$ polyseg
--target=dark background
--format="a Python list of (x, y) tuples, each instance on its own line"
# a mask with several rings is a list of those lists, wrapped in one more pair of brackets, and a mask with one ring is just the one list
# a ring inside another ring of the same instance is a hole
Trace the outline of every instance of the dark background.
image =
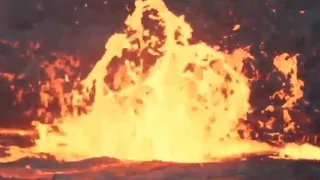
[[(304, 100), (310, 101), (310, 104), (302, 103), (297, 107), (301, 113), (298, 118), (310, 117), (313, 123), (306, 128), (316, 134), (319, 126), (317, 110), (320, 106), (320, 65), (319, 61), (320, 39), (320, 1), (316, 0), (174, 0), (166, 0), (168, 7), (176, 13), (185, 15), (187, 20), (194, 27), (194, 39), (204, 41), (213, 45), (218, 45), (225, 49), (232, 50), (236, 48), (251, 45), (250, 51), (256, 58), (256, 66), (262, 74), (259, 81), (255, 82), (252, 87), (253, 92), (251, 99), (253, 106), (261, 109), (270, 103), (268, 97), (280, 88), (277, 80), (268, 81), (266, 77), (273, 69), (272, 60), (275, 56), (285, 52), (292, 54), (299, 53), (299, 76), (306, 84), (304, 88), (305, 95)], [(0, 0), (0, 51), (0, 71), (15, 74), (27, 74), (25, 79), (13, 82), (17, 87), (26, 89), (28, 84), (37, 82), (43, 75), (40, 65), (43, 61), (56, 61), (52, 52), (60, 53), (73, 56), (80, 60), (81, 64), (80, 72), (85, 76), (92, 66), (104, 53), (104, 44), (109, 36), (123, 28), (123, 23), (128, 13), (134, 9), (134, 0), (111, 0), (107, 1), (99, 0), (30, 0), (26, 1), (16, 0)], [(11, 90), (7, 79), (3, 78), (0, 82), (0, 127), (30, 127), (31, 120), (35, 118), (34, 114), (26, 116), (22, 113), (27, 109), (38, 107), (38, 97), (34, 94), (24, 97), (23, 105), (14, 105), (14, 96), (15, 92)], [(30, 42), (39, 42), (40, 46), (30, 50)], [(240, 24), (241, 28), (237, 31), (232, 31), (234, 24)], [(267, 53), (267, 57), (261, 56), (261, 49)], [(12, 42), (19, 42), (19, 46), (14, 46)], [(257, 112), (256, 116), (262, 115)]]

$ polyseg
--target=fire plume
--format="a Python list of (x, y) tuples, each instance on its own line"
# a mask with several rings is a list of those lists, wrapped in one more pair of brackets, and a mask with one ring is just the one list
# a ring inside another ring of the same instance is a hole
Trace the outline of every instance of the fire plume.
[[(281, 147), (274, 147), (266, 143), (255, 141), (249, 136), (239, 137), (240, 129), (250, 134), (251, 129), (240, 125), (253, 110), (249, 102), (251, 80), (242, 73), (244, 63), (248, 58), (253, 59), (247, 48), (238, 49), (231, 53), (224, 52), (203, 42), (197, 43), (191, 43), (192, 35), (192, 27), (185, 21), (184, 16), (177, 16), (169, 10), (162, 0), (136, 0), (134, 12), (126, 19), (124, 32), (115, 34), (109, 38), (105, 46), (106, 50), (103, 56), (84, 80), (71, 81), (69, 77), (70, 69), (63, 78), (57, 79), (51, 66), (45, 66), (50, 78), (49, 82), (42, 84), (41, 93), (42, 103), (46, 107), (53, 97), (46, 92), (51, 89), (59, 99), (61, 111), (49, 117), (54, 119), (53, 123), (45, 124), (35, 120), (33, 124), (38, 136), (32, 135), (34, 142), (34, 146), (27, 148), (19, 148), (12, 146), (7, 150), (8, 156), (0, 161), (12, 161), (25, 156), (37, 156), (45, 154), (53, 155), (59, 160), (67, 161), (78, 160), (95, 157), (107, 156), (127, 160), (143, 161), (148, 160), (157, 160), (183, 162), (195, 162), (218, 161), (247, 154), (271, 152), (282, 158), (313, 159), (319, 159), (320, 149), (311, 145), (286, 144)], [(273, 97), (278, 96), (286, 101), (282, 108), (291, 108), (303, 95), (301, 89), (303, 82), (297, 77), (297, 57), (291, 57), (288, 61), (284, 60), (289, 55), (285, 54), (274, 58), (274, 66), (290, 80), (290, 96), (283, 90), (276, 92)], [(120, 64), (115, 73), (111, 72), (114, 62)], [(288, 122), (294, 121), (288, 113), (284, 113)], [(69, 87), (73, 82), (70, 93), (66, 91), (66, 83)], [(78, 63), (71, 63), (72, 66), (78, 66)], [(59, 63), (58, 67), (67, 65)], [(46, 111), (41, 108), (40, 113)]]

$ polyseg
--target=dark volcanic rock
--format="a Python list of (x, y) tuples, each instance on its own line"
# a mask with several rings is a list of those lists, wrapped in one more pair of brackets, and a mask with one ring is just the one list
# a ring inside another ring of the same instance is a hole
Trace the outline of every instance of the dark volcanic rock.
[(320, 178), (319, 170), (320, 166), (319, 162), (303, 161), (277, 160), (270, 159), (264, 156), (258, 156), (249, 158), (245, 161), (236, 160), (218, 163), (201, 163), (187, 164), (163, 162), (122, 162), (106, 158), (102, 158), (90, 159), (83, 161), (67, 163), (58, 163), (53, 160), (48, 160), (26, 159), (16, 162), (8, 164), (0, 164), (0, 176), (2, 175), (4, 179), (14, 179), (5, 177), (12, 177), (19, 179), (27, 179), (31, 178), (65, 180), (91, 179), (102, 180), (106, 179), (115, 180), (121, 179), (142, 180), (171, 180), (175, 179), (202, 180), (214, 179), (229, 180), (229, 179), (236, 180), (258, 179), (265, 180), (290, 180), (294, 179), (299, 180), (304, 180), (306, 179), (315, 180)]

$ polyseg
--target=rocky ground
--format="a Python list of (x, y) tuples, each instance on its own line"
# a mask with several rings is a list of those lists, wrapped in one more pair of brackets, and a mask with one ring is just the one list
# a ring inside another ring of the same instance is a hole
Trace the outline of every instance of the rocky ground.
[(0, 173), (1, 179), (15, 179), (20, 180), (24, 179), (59, 180), (93, 179), (100, 180), (122, 180), (126, 179), (135, 180), (220, 180), (253, 180), (257, 179), (266, 180), (315, 180), (320, 178), (319, 172), (320, 168), (320, 163), (318, 162), (279, 160), (270, 159), (265, 156), (256, 156), (247, 159), (246, 161), (240, 160), (229, 161), (222, 163), (203, 163), (185, 164), (162, 162), (152, 161), (154, 162), (121, 162), (115, 159), (105, 158), (88, 159), (83, 161), (64, 163), (58, 163), (53, 160), (23, 159), (13, 163), (0, 164)]

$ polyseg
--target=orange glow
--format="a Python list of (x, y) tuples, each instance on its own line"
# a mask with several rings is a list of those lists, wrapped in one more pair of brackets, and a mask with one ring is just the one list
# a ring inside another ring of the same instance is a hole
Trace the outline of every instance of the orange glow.
[(235, 31), (239, 29), (240, 29), (240, 25), (238, 24), (237, 24), (233, 27), (233, 31)]
[[(246, 120), (247, 114), (253, 111), (249, 103), (250, 89), (250, 81), (242, 72), (243, 64), (246, 59), (251, 57), (246, 48), (236, 50), (229, 54), (220, 51), (204, 43), (190, 44), (188, 40), (192, 37), (192, 27), (185, 21), (183, 16), (178, 17), (167, 9), (164, 3), (160, 0), (136, 0), (136, 9), (125, 21), (126, 28), (124, 32), (114, 34), (105, 45), (106, 51), (102, 58), (98, 61), (87, 77), (79, 83), (84, 88), (80, 91), (75, 88), (70, 93), (64, 92), (64, 85), (70, 82), (69, 76), (71, 72), (61, 60), (56, 64), (45, 64), (44, 67), (51, 80), (42, 86), (40, 96), (45, 108), (53, 97), (46, 92), (50, 90), (55, 92), (61, 107), (61, 111), (57, 113), (53, 124), (42, 124), (37, 121), (33, 123), (38, 134), (34, 147), (22, 149), (15, 147), (10, 147), (7, 152), (12, 155), (0, 161), (12, 161), (25, 156), (37, 156), (41, 153), (53, 154), (57, 159), (67, 161), (104, 156), (115, 157), (121, 159), (142, 161), (149, 160), (158, 160), (182, 162), (193, 162), (218, 161), (251, 153), (275, 152), (284, 157), (315, 159), (320, 155), (319, 148), (309, 145), (289, 145), (280, 148), (246, 138), (239, 138), (238, 131), (240, 127), (249, 133), (250, 129), (239, 125), (240, 120)], [(297, 63), (296, 56), (285, 60), (288, 55), (284, 54), (274, 59), (274, 66), (290, 80), (290, 94), (282, 90), (273, 95), (286, 99), (283, 108), (292, 107), (303, 95), (301, 89), (303, 82), (297, 78)], [(113, 60), (120, 57), (126, 61), (114, 76), (113, 86), (116, 90), (105, 83), (105, 78), (108, 74), (107, 68)], [(160, 33), (145, 27), (142, 21), (142, 17), (151, 19)], [(132, 62), (145, 62), (156, 57), (156, 63), (149, 69), (141, 65), (136, 65)], [(57, 78), (55, 68), (63, 68), (68, 74), (62, 78)], [(136, 54), (138, 59), (132, 59), (123, 55), (124, 51)], [(283, 113), (289, 125), (293, 120), (288, 113)], [(93, 103), (89, 105), (86, 102), (94, 91)], [(85, 109), (87, 113), (82, 114), (74, 113), (80, 108)], [(79, 66), (73, 60), (70, 67)], [(44, 109), (39, 109), (39, 113), (46, 113)], [(240, 25), (236, 25), (234, 30), (240, 29)], [(270, 120), (265, 126), (270, 127)]]
[(296, 102), (298, 100), (302, 97), (303, 97), (303, 93), (301, 88), (305, 85), (304, 84), (298, 77), (297, 66), (297, 56), (291, 57), (290, 56), (290, 59), (288, 54), (282, 54), (281, 56), (277, 56), (274, 60), (274, 64), (277, 69), (284, 74), (287, 79), (290, 79), (290, 85), (289, 83), (290, 89), (290, 94), (285, 93), (283, 89), (280, 91), (275, 93), (273, 96), (278, 96), (282, 99), (284, 98), (286, 103), (282, 106), (285, 107), (292, 107)]

